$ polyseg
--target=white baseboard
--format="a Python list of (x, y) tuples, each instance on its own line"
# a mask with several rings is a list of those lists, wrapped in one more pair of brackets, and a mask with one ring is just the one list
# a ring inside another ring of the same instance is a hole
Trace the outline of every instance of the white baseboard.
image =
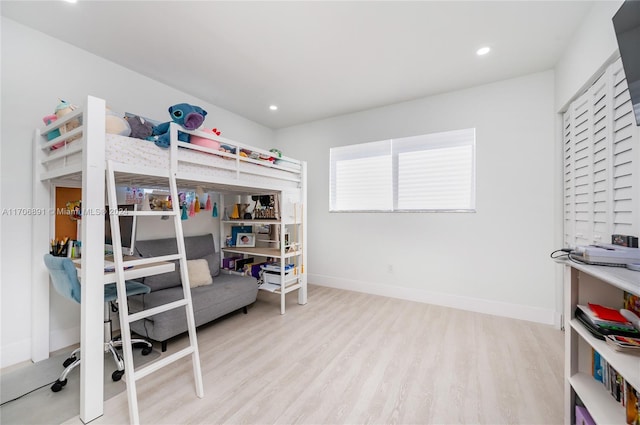
[(551, 325), (560, 328), (560, 315), (554, 310), (495, 301), (426, 291), (418, 289), (395, 286), (352, 280), (317, 274), (308, 274), (308, 282), (311, 284), (389, 297), (443, 306), (470, 311)]
[[(3, 368), (16, 365), (23, 362), (32, 361), (31, 350), (31, 339), (27, 339), (16, 343), (10, 344), (7, 346), (2, 346), (1, 361), (0, 367)], [(50, 332), (50, 343), (49, 352), (53, 352), (64, 348), (78, 344), (80, 340), (80, 326), (72, 328)]]
[(21, 341), (1, 346), (0, 360), (1, 359), (0, 367), (3, 368), (15, 365), (19, 363), (27, 361), (31, 359), (31, 339), (21, 340)]
[(73, 345), (79, 344), (80, 340), (80, 334), (81, 330), (79, 325), (77, 327), (66, 329), (54, 331), (50, 333), (50, 352), (56, 351)]

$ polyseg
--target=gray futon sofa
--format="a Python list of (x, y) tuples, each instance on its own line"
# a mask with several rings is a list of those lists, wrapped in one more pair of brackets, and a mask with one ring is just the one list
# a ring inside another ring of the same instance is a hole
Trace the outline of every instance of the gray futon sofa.
[[(191, 288), (191, 293), (196, 327), (202, 325), (227, 314), (240, 309), (247, 313), (246, 307), (256, 301), (258, 288), (256, 278), (236, 275), (220, 274), (220, 255), (216, 250), (212, 234), (205, 235), (184, 237), (187, 260), (206, 259), (213, 280), (213, 284)], [(176, 270), (172, 272), (143, 278), (142, 282), (152, 288), (149, 294), (128, 297), (130, 314), (184, 298), (180, 275), (180, 265), (176, 260)], [(162, 351), (166, 351), (167, 340), (187, 331), (185, 307), (174, 309), (131, 323), (131, 330), (142, 336), (162, 343)], [(148, 257), (173, 254), (178, 252), (175, 238), (137, 241), (135, 246), (136, 254), (141, 257)]]

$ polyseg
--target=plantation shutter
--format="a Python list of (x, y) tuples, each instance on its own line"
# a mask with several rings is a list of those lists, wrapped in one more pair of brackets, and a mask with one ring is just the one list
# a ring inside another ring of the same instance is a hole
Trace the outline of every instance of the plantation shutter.
[(573, 134), (572, 111), (568, 110), (563, 116), (564, 130), (563, 134), (564, 160), (564, 242), (566, 246), (574, 243), (575, 225), (574, 181), (573, 158), (574, 144)]
[(574, 188), (574, 225), (576, 244), (584, 244), (586, 237), (590, 236), (590, 229), (592, 221), (593, 197), (593, 187), (592, 183), (593, 169), (591, 154), (591, 147), (593, 143), (592, 135), (592, 120), (590, 119), (592, 111), (588, 96), (572, 106), (573, 111), (574, 143), (573, 147), (574, 155), (574, 162), (573, 166), (574, 178), (573, 186)]
[(565, 246), (571, 246), (598, 243), (610, 243), (612, 234), (624, 234), (637, 236), (640, 223), (639, 192), (640, 188), (639, 131), (635, 123), (625, 77), (619, 59), (581, 96), (572, 103), (563, 117), (564, 189), (564, 230)]
[(590, 93), (590, 102), (593, 106), (592, 112), (593, 150), (592, 158), (593, 164), (593, 213), (592, 220), (593, 242), (599, 242), (610, 243), (610, 231), (609, 224), (611, 219), (609, 209), (611, 202), (609, 197), (611, 181), (609, 174), (610, 165), (611, 127), (611, 114), (609, 106), (611, 101), (611, 79), (603, 75), (592, 87)]
[(638, 212), (639, 201), (638, 190), (640, 174), (640, 168), (638, 158), (639, 145), (638, 132), (634, 116), (626, 79), (620, 61), (617, 61), (612, 71), (613, 86), (613, 145), (612, 152), (613, 208), (612, 233), (638, 236)]

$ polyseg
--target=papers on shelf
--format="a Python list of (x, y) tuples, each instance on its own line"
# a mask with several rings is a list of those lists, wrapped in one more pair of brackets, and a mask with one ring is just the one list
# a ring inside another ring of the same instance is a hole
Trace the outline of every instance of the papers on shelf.
[[(114, 272), (115, 270), (115, 262), (108, 260), (105, 259), (104, 262), (104, 271), (107, 272)], [(125, 266), (124, 269), (126, 270), (131, 268), (134, 266)]]
[(264, 283), (259, 286), (259, 287), (261, 290), (265, 290), (269, 292), (275, 292), (275, 291), (280, 289), (280, 285), (279, 284), (269, 283)]
[[(577, 306), (586, 316), (590, 321), (594, 325), (615, 330), (628, 330), (633, 332), (634, 328), (631, 322), (628, 321), (623, 317), (616, 311), (623, 321), (617, 321), (617, 316), (606, 316), (604, 316), (608, 318), (603, 318), (597, 315), (593, 308), (592, 309), (593, 304), (589, 304), (589, 306), (579, 305)], [(611, 320), (612, 317), (615, 317), (616, 320)]]
[[(261, 266), (262, 270), (280, 273), (281, 269), (281, 267), (280, 263), (272, 263)], [(289, 272), (295, 266), (292, 264), (286, 264), (284, 268), (285, 268), (285, 273)]]
[(640, 339), (636, 338), (620, 336), (616, 335), (605, 335), (605, 340), (610, 347), (617, 351), (636, 354), (636, 355), (640, 355)]
[[(280, 277), (278, 274), (278, 279), (274, 280), (264, 281), (261, 285), (260, 283), (259, 289), (268, 291), (273, 292), (280, 290)], [(285, 288), (293, 284), (297, 283), (297, 278), (290, 278), (285, 281)]]

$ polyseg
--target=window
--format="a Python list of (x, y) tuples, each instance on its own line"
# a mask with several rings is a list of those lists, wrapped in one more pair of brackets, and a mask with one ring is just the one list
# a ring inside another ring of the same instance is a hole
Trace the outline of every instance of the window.
[(330, 149), (330, 211), (473, 211), (475, 207), (475, 129), (460, 130), (339, 147)]

